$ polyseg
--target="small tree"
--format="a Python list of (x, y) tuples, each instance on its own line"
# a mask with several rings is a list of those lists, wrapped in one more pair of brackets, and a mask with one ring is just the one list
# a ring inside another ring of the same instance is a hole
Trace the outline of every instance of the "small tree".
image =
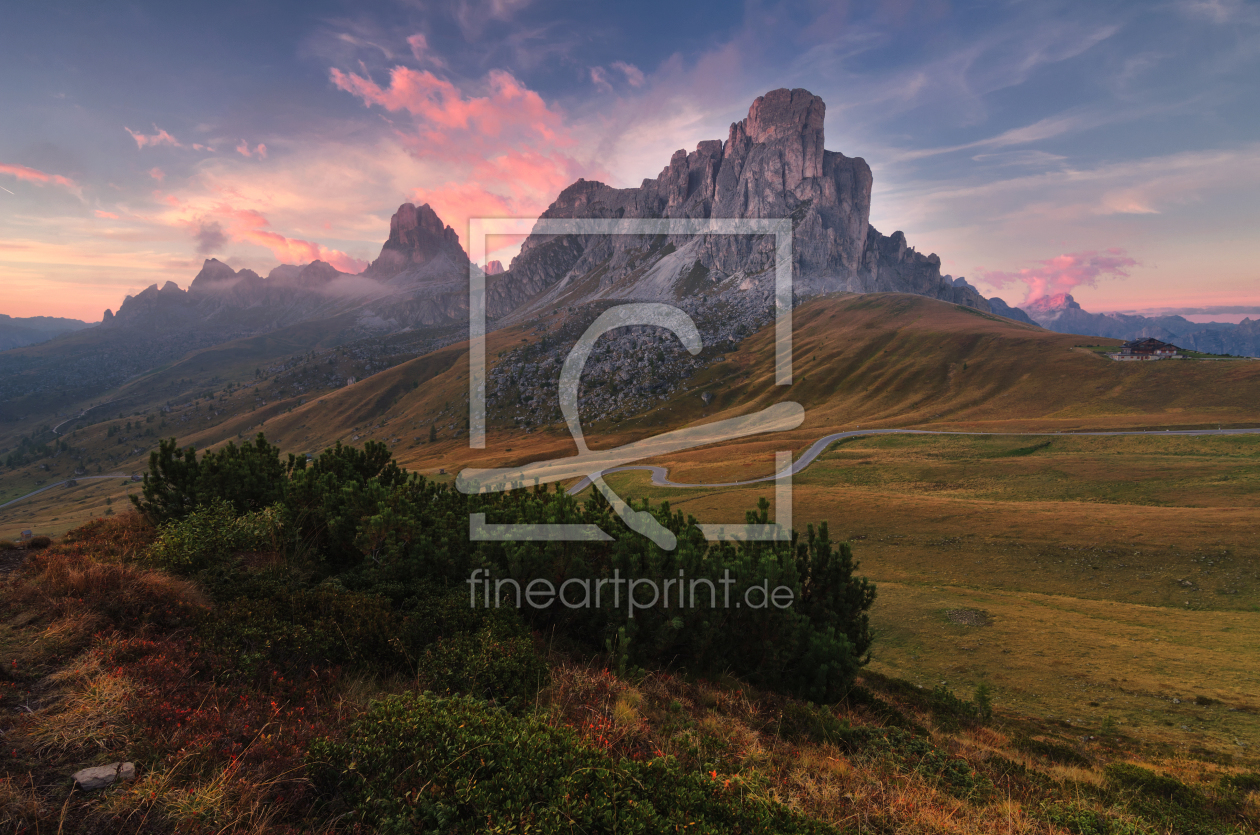
[(429, 442), (432, 443), (438, 441), (438, 435), (436, 427), (436, 424), (432, 424), (430, 429), (429, 436)]

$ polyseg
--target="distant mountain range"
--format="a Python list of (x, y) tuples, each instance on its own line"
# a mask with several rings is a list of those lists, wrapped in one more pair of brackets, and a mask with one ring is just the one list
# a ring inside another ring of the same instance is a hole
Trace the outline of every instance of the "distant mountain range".
[(63, 334), (69, 333), (91, 327), (91, 324), (73, 319), (46, 317), (17, 318), (0, 314), (0, 351), (45, 342)]
[[(413, 331), (442, 334), (451, 342), (466, 332), (470, 262), (456, 232), (427, 205), (404, 204), (394, 214), (380, 254), (361, 275), (346, 274), (321, 261), (276, 267), (265, 277), (209, 258), (186, 291), (171, 282), (128, 297), (96, 327), (69, 320), (1, 320), (0, 365), (0, 411), (37, 412), (105, 390), (192, 352), (243, 339), (265, 337), (304, 350)], [(1068, 297), (1038, 302), (1031, 316), (997, 298), (986, 299), (964, 279), (941, 274), (939, 257), (916, 252), (901, 231), (885, 236), (869, 224), (872, 174), (865, 160), (824, 149), (824, 102), (806, 90), (780, 89), (754, 100), (746, 118), (730, 126), (727, 139), (700, 142), (694, 151), (677, 150), (658, 177), (626, 190), (580, 179), (562, 191), (541, 218), (791, 218), (793, 223), (793, 281), (798, 298), (836, 292), (915, 294), (1054, 329), (1097, 335), (1176, 337), (1186, 347), (1215, 352), (1257, 353), (1254, 322), (1226, 331), (1218, 326), (1194, 326), (1179, 317), (1091, 317)], [(621, 300), (670, 301), (693, 314), (707, 345), (738, 340), (773, 317), (774, 245), (767, 236), (532, 235), (506, 269), (497, 261), (486, 263), (486, 304), (491, 328), (528, 320), (555, 309)]]
[(1115, 313), (1095, 314), (1085, 311), (1070, 294), (1062, 293), (1040, 298), (1026, 304), (1023, 309), (1036, 323), (1047, 329), (1059, 332), (1130, 340), (1153, 337), (1185, 349), (1208, 353), (1260, 357), (1260, 320), (1244, 319), (1241, 324), (1219, 323), (1195, 323), (1177, 315), (1150, 317)]

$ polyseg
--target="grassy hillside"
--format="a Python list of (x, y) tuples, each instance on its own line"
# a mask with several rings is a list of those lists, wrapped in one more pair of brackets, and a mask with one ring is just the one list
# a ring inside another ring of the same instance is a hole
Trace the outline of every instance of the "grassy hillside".
[[(809, 301), (794, 312), (794, 385), (773, 385), (773, 329), (757, 333), (689, 380), (687, 389), (633, 419), (612, 423), (596, 415), (583, 415), (589, 442), (596, 448), (616, 445), (668, 429), (747, 413), (784, 399), (803, 403), (807, 417), (801, 429), (765, 440), (694, 451), (662, 462), (687, 479), (722, 481), (771, 471), (772, 448), (799, 451), (827, 432), (858, 427), (916, 427), (1000, 432), (1260, 425), (1260, 362), (1197, 362), (1115, 363), (1077, 346), (1100, 340), (1054, 333), (954, 305), (903, 294), (841, 295)], [(142, 468), (159, 434), (204, 448), (264, 431), (289, 451), (314, 451), (336, 442), (360, 444), (369, 439), (384, 440), (403, 464), (431, 474), (473, 466), (507, 466), (576, 451), (563, 425), (541, 426), (528, 433), (503, 423), (490, 424), (485, 451), (467, 448), (467, 348), (461, 342), (415, 357), (425, 339), (403, 335), (374, 346), (319, 347), (318, 334), (302, 327), (196, 352), (91, 403), (108, 401), (69, 442), (81, 452), (6, 472), (0, 480), (0, 499), (12, 498), (75, 472), (70, 459), (92, 458), (97, 466), (132, 472)], [(492, 332), (486, 354), (492, 365), (557, 328), (567, 314), (559, 313), (531, 325)], [(16, 448), (20, 432), (34, 437), (42, 426), (29, 423), (8, 424), (0, 446)], [(142, 434), (125, 427), (140, 415), (145, 422)], [(329, 385), (329, 377), (358, 379), (353, 385)], [(73, 414), (87, 403), (62, 410)], [(427, 441), (436, 427), (438, 443)]]

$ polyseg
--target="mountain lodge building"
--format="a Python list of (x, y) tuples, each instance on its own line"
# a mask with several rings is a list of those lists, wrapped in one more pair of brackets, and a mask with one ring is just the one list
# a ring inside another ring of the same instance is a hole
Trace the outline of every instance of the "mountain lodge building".
[(1119, 352), (1107, 354), (1112, 359), (1118, 361), (1133, 361), (1156, 360), (1171, 358), (1181, 358), (1180, 350), (1177, 346), (1149, 337), (1142, 339), (1132, 340), (1123, 344)]

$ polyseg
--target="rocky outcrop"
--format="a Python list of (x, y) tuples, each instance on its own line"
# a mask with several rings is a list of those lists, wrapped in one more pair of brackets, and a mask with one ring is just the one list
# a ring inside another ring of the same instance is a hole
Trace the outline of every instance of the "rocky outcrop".
[(497, 275), (506, 272), (500, 260), (492, 260), (487, 262), (484, 271), (487, 276)]
[(441, 220), (427, 203), (417, 208), (413, 203), (403, 203), (391, 219), (389, 237), (382, 247), (380, 255), (365, 271), (365, 275), (381, 280), (389, 279), (403, 272), (427, 265), (437, 257), (446, 256), (452, 263), (467, 262), (467, 257), (459, 243), (458, 234)]
[[(987, 310), (987, 303), (973, 287), (941, 275), (939, 257), (914, 252), (900, 232), (885, 237), (869, 225), (872, 176), (866, 161), (824, 149), (825, 103), (804, 89), (779, 89), (754, 100), (746, 118), (730, 126), (727, 139), (700, 142), (694, 151), (677, 150), (659, 175), (636, 188), (620, 189), (582, 179), (563, 190), (542, 218), (698, 218), (793, 219), (793, 285), (801, 296), (838, 291), (915, 293)], [(667, 300), (689, 295), (753, 295), (761, 305), (772, 300), (774, 249), (772, 237), (723, 235), (649, 238), (623, 235), (560, 236), (531, 235), (507, 272), (488, 285), (487, 303), (490, 314), (522, 319), (538, 309), (607, 298)]]

